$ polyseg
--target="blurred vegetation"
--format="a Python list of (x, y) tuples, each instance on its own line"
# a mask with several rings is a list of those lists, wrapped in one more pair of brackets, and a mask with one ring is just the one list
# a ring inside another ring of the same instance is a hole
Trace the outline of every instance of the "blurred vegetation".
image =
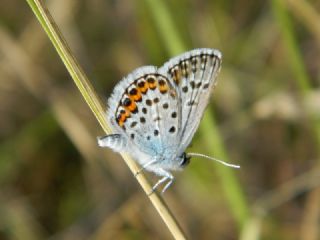
[[(202, 47), (218, 48), (223, 54), (223, 64), (218, 84), (200, 130), (195, 137), (189, 150), (209, 154), (242, 166), (240, 170), (222, 170), (216, 163), (194, 159), (186, 170), (176, 174), (176, 182), (163, 196), (190, 239), (319, 239), (320, 206), (319, 169), (320, 129), (320, 50), (320, 2), (315, 0), (231, 1), (149, 1), (94, 1), (53, 0), (46, 3), (76, 56), (102, 98), (107, 99), (115, 84), (124, 76), (141, 65), (161, 65), (169, 58), (185, 50)], [(97, 148), (96, 137), (103, 133), (72, 81), (49, 41), (26, 3), (4, 0), (0, 12), (0, 80), (0, 118), (0, 239), (171, 239), (170, 234), (120, 157), (109, 150)]]

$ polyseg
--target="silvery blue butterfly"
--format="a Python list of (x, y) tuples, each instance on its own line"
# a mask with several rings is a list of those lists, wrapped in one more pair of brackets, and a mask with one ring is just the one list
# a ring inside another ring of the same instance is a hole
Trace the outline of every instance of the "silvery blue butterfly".
[(117, 152), (125, 152), (130, 154), (142, 167), (138, 173), (145, 169), (162, 177), (153, 187), (153, 191), (161, 184), (168, 181), (162, 192), (170, 186), (174, 179), (171, 170), (181, 170), (189, 163), (191, 155), (184, 152), (190, 143), (198, 127), (210, 97), (212, 91), (217, 82), (216, 78), (220, 68), (222, 55), (218, 50), (202, 48), (189, 51), (171, 59), (159, 68), (152, 66), (139, 67), (118, 83), (108, 101), (107, 119), (111, 124), (114, 133), (98, 139), (99, 146), (108, 147)]

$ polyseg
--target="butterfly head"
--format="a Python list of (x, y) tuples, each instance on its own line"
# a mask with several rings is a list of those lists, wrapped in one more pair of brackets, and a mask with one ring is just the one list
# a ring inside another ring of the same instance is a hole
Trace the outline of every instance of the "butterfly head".
[(187, 166), (190, 162), (191, 156), (188, 156), (185, 152), (179, 157), (180, 159), (180, 167), (183, 168)]

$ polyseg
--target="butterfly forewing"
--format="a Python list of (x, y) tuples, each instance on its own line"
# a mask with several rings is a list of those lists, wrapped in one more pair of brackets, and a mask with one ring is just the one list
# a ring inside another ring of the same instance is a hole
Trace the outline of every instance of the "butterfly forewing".
[(199, 124), (204, 111), (208, 103), (211, 91), (216, 83), (216, 77), (219, 71), (221, 63), (221, 54), (219, 51), (211, 49), (198, 49), (183, 54), (170, 60), (163, 66), (162, 71), (166, 71), (170, 79), (176, 87), (180, 99), (181, 119), (180, 140), (182, 151), (189, 144)]

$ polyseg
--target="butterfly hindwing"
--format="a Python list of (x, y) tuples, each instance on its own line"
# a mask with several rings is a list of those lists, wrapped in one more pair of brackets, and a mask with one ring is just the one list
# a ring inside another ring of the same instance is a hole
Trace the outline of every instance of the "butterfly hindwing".
[(178, 109), (178, 95), (169, 80), (158, 72), (156, 67), (148, 66), (136, 70), (125, 78), (119, 84), (115, 90), (116, 94), (111, 97), (109, 101), (109, 109), (108, 116), (110, 120), (116, 127), (118, 132), (120, 132), (126, 137), (128, 142), (138, 150), (152, 157), (163, 154), (173, 143), (177, 144), (178, 134), (178, 122), (180, 118), (177, 112), (171, 109)]

